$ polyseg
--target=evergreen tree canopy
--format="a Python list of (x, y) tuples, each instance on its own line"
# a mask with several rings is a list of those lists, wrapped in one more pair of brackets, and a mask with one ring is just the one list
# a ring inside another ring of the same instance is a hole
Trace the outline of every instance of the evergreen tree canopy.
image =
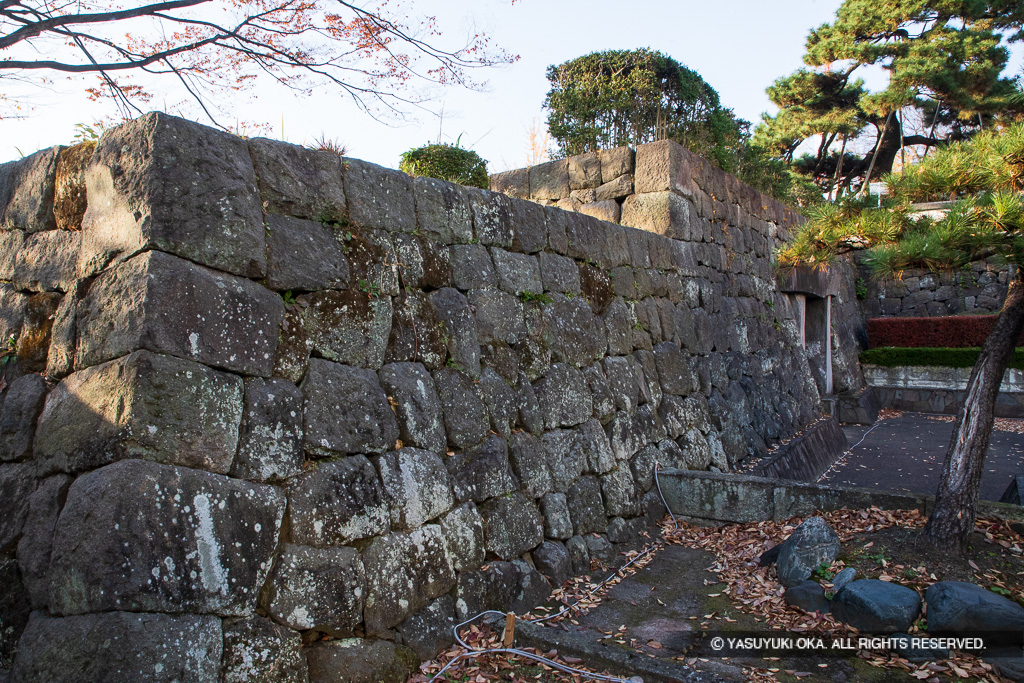
[(646, 49), (597, 52), (548, 68), (547, 77), (552, 85), (543, 105), (549, 110), (548, 127), (562, 155), (572, 155), (621, 146), (634, 146), (662, 139), (673, 139), (728, 170), (736, 164), (736, 152), (749, 124), (735, 118), (732, 111), (721, 106), (718, 93), (695, 72), (662, 53)]
[[(1010, 57), (1005, 42), (1024, 40), (1024, 4), (1014, 0), (845, 0), (833, 22), (810, 31), (803, 60), (810, 66), (776, 81), (767, 92), (780, 111), (776, 116), (765, 116), (755, 132), (754, 141), (809, 175), (825, 190), (837, 179), (840, 185), (858, 187), (870, 170), (872, 177), (891, 171), (897, 154), (907, 145), (932, 146), (966, 138), (994, 124), (1024, 114), (1024, 105), (1014, 80), (1003, 75)], [(857, 71), (871, 65), (881, 66), (889, 76), (887, 88), (873, 93), (866, 88)], [(820, 135), (817, 151), (794, 160), (795, 151), (804, 141)], [(851, 142), (842, 159), (832, 143)], [(867, 153), (853, 154), (852, 148), (867, 149)]]

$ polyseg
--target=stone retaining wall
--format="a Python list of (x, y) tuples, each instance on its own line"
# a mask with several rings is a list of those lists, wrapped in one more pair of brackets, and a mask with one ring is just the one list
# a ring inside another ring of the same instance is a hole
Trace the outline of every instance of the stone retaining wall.
[(873, 280), (866, 268), (861, 267), (858, 279), (858, 297), (865, 318), (894, 316), (913, 317), (930, 317), (993, 313), (1000, 310), (1007, 294), (1010, 271), (1009, 267), (991, 259), (972, 263), (969, 269), (937, 273), (921, 269), (908, 269), (902, 273), (902, 279), (887, 279), (880, 282)]
[[(972, 368), (954, 368), (923, 366), (886, 367), (866, 364), (862, 367), (865, 381), (876, 393), (882, 406), (903, 410), (956, 415), (963, 403), (963, 399)], [(1007, 369), (994, 406), (995, 415), (1001, 417), (1024, 417), (1024, 371)]]
[(792, 215), (724, 175), (719, 189), (696, 191), (693, 159), (673, 142), (643, 146), (630, 161), (646, 223), (638, 230), (495, 193), (456, 186), (270, 140), (244, 139), (159, 113), (105, 132), (95, 147), (54, 148), (0, 167), (0, 325), (18, 359), (3, 366), (0, 424), (0, 674), (15, 680), (326, 681), (401, 681), (416, 662), (450, 643), (452, 622), (486, 609), (527, 611), (570, 574), (586, 573), (594, 561), (612, 564), (662, 512), (651, 486), (654, 465), (723, 471), (819, 417), (820, 398), (785, 297), (778, 296), (769, 260)]

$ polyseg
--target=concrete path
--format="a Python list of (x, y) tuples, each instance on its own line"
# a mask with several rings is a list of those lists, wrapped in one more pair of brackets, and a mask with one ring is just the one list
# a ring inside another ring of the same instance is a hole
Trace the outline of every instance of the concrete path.
[[(947, 417), (917, 413), (904, 413), (898, 417), (877, 422), (873, 429), (866, 426), (852, 425), (843, 427), (852, 451), (824, 477), (823, 483), (934, 495), (954, 425)], [(981, 499), (998, 501), (1015, 474), (1024, 472), (1024, 434), (994, 430), (985, 462), (980, 494)]]

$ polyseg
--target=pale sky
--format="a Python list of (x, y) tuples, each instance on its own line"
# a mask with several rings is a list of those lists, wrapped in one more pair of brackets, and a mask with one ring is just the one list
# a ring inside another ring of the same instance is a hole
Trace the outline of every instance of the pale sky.
[[(513, 5), (507, 0), (416, 0), (410, 4), (416, 12), (436, 16), (445, 36), (456, 40), (477, 29), (486, 31), (497, 45), (521, 57), (516, 64), (474, 73), (489, 82), (483, 91), (474, 92), (452, 87), (438, 93), (437, 108), (443, 102), (444, 120), (422, 113), (389, 125), (376, 122), (338, 92), (325, 91), (306, 97), (273, 85), (260, 85), (235, 106), (238, 121), (263, 121), (273, 126), (269, 136), (306, 144), (321, 136), (345, 143), (349, 156), (396, 168), (402, 151), (438, 140), (453, 142), (461, 136), (461, 145), (473, 149), (489, 162), (490, 173), (527, 165), (527, 132), (534, 120), (544, 121), (542, 103), (550, 85), (544, 76), (547, 67), (594, 51), (648, 47), (661, 51), (698, 72), (720, 94), (723, 105), (734, 109), (739, 116), (756, 124), (763, 111), (775, 111), (764, 91), (774, 80), (800, 67), (807, 30), (832, 19), (842, 0), (673, 0), (520, 0)], [(50, 145), (71, 141), (77, 123), (91, 123), (113, 113), (112, 105), (91, 103), (69, 82), (57, 90), (40, 92), (26, 120), (0, 120), (0, 160), (8, 160)], [(149, 108), (174, 110), (174, 95), (169, 105), (156, 99)], [(1021, 65), (1010, 62), (1016, 73)]]

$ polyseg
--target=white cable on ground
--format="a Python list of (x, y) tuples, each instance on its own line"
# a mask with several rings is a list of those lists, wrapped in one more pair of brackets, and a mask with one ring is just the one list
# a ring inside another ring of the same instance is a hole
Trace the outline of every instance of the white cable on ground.
[[(474, 649), (459, 636), (459, 629), (482, 617), (493, 614), (497, 616), (506, 617), (505, 613), (492, 610), (486, 610), (454, 626), (453, 631), (455, 639), (460, 646), (467, 651), (455, 657), (442, 668), (430, 679), (431, 683), (457, 662), (487, 654), (512, 654), (530, 659), (570, 674), (577, 674), (594, 679), (618, 683), (635, 683), (631, 679), (609, 676), (586, 671), (558, 663), (548, 658), (515, 648)], [(529, 620), (529, 623), (539, 624), (566, 614), (644, 556), (663, 546), (661, 542), (656, 542), (645, 549), (595, 586), (576, 601), (554, 614)], [(659, 477), (660, 464), (656, 462), (654, 468), (654, 478), (660, 498), (672, 520), (674, 529), (678, 531), (678, 521), (667, 504), (661, 489)]]
[(858, 442), (844, 452), (842, 456), (835, 461), (826, 471), (819, 476), (816, 482), (820, 482), (839, 465), (844, 462), (854, 449), (858, 447), (867, 437), (873, 430), (882, 424), (882, 421), (876, 421), (876, 423), (867, 430)]

